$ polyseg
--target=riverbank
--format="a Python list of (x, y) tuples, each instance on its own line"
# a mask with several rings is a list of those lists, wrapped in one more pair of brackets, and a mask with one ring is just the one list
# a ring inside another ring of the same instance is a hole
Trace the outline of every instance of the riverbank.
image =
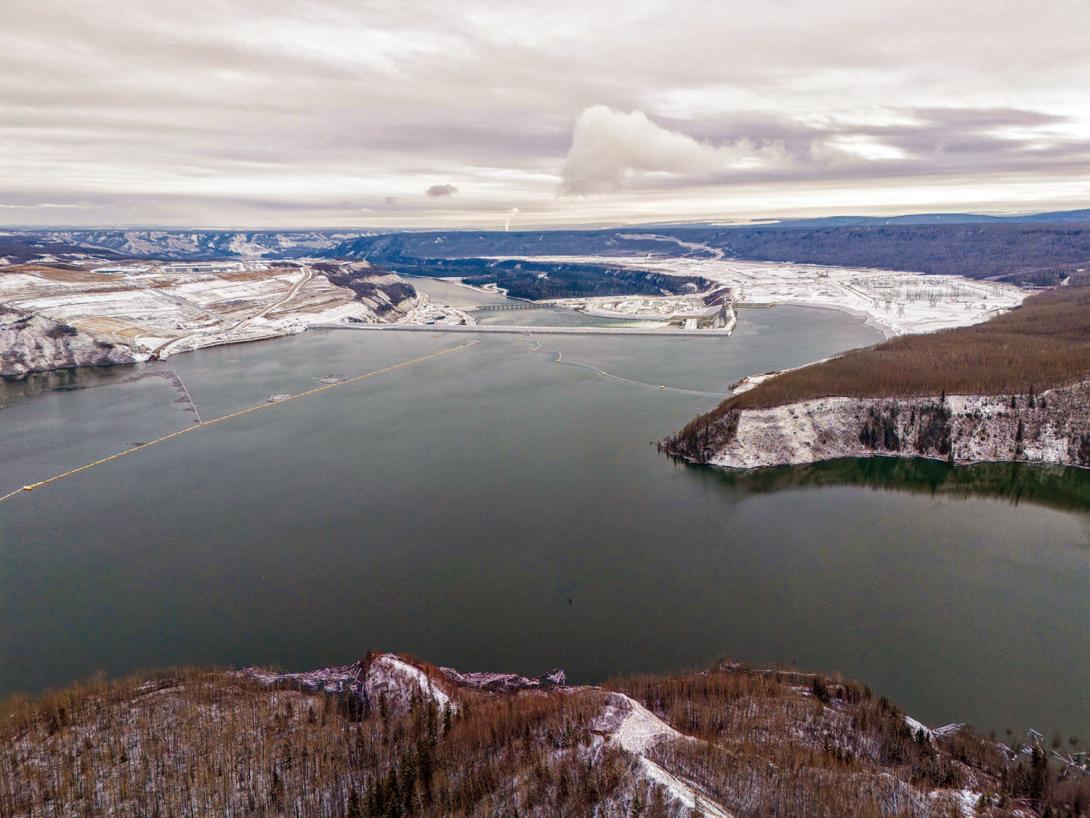
[(994, 396), (962, 395), (874, 400), (833, 397), (762, 409), (731, 410), (707, 428), (707, 436), (691, 445), (666, 446), (668, 452), (700, 463), (738, 469), (807, 464), (834, 459), (876, 456), (924, 457), (959, 464), (1008, 461), (1086, 467), (1090, 464), (1090, 381), (1034, 394)]
[(855, 350), (812, 365), (748, 378), (736, 384), (733, 396), (660, 444), (666, 452), (692, 461), (740, 468), (809, 463), (827, 459), (889, 454), (938, 458), (952, 462), (1025, 461), (1080, 466), (1090, 465), (1090, 407), (1090, 287), (1080, 282), (1037, 294), (1015, 309), (976, 326), (892, 339), (872, 347)]

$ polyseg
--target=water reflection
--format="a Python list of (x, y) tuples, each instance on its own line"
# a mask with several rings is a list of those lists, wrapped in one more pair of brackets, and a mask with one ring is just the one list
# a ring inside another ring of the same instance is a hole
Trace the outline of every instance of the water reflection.
[(47, 372), (33, 373), (17, 377), (0, 378), (0, 404), (19, 398), (57, 391), (65, 391), (126, 382), (151, 374), (155, 374), (169, 369), (158, 363), (106, 366), (94, 366), (55, 370)]
[(959, 499), (984, 498), (1004, 499), (1015, 505), (1026, 502), (1060, 510), (1090, 512), (1090, 471), (1062, 466), (1021, 463), (994, 463), (952, 466), (942, 462), (918, 458), (893, 458), (877, 457), (844, 459), (799, 466), (786, 466), (747, 471), (698, 466), (690, 466), (705, 472), (716, 481), (745, 492), (766, 493), (792, 489), (846, 485)]

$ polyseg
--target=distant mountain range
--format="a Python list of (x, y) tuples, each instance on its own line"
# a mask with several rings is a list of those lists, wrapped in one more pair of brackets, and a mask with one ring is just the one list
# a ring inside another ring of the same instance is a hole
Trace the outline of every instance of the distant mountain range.
[(962, 213), (917, 214), (891, 217), (841, 216), (741, 225), (689, 224), (525, 231), (403, 231), (347, 230), (271, 231), (87, 229), (0, 231), (0, 265), (38, 260), (121, 259), (201, 260), (231, 258), (294, 258), (307, 257), (361, 259), (398, 266), (405, 273), (419, 260), (505, 256), (683, 256), (840, 265), (963, 275), (1039, 284), (1054, 283), (1090, 262), (1090, 209), (1005, 216)]
[[(843, 227), (889, 225), (926, 225), (1038, 223), (1090, 223), (1090, 208), (1066, 211), (1054, 211), (1029, 214), (997, 215), (966, 213), (932, 213), (912, 214), (888, 217), (874, 216), (838, 216), (807, 219), (787, 219), (771, 221), (759, 226), (796, 228), (807, 227)], [(750, 228), (756, 225), (743, 225)]]

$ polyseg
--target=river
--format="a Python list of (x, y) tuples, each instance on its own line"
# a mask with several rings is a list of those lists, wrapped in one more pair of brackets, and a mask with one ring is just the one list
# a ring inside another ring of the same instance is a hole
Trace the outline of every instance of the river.
[[(615, 674), (689, 669), (725, 657), (760, 665), (792, 664), (857, 677), (931, 725), (965, 720), (984, 730), (1026, 729), (1090, 736), (1090, 527), (1088, 474), (1067, 470), (952, 471), (944, 465), (855, 462), (741, 475), (674, 464), (650, 444), (716, 404), (729, 383), (745, 375), (795, 365), (880, 339), (857, 318), (825, 310), (782, 307), (748, 311), (732, 338), (483, 335), (477, 345), (204, 428), (0, 503), (0, 692), (33, 691), (90, 675), (177, 664), (276, 664), (293, 670), (352, 661), (371, 647), (401, 651), (466, 670), (542, 671), (561, 665), (575, 682), (596, 682)], [(348, 377), (464, 343), (470, 334), (327, 331), (280, 340), (208, 349), (143, 366), (83, 371), (7, 384), (0, 389), (0, 494), (190, 425), (194, 418), (171, 373), (177, 372), (205, 421), (318, 385), (323, 376)], [(549, 322), (547, 310), (504, 315), (512, 323)]]

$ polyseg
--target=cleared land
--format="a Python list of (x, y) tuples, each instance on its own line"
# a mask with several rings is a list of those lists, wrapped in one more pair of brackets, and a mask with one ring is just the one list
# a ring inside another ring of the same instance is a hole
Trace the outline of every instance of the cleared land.
[(346, 321), (371, 322), (404, 318), (404, 308), (415, 302), (415, 291), (395, 276), (370, 268), (366, 263), (324, 264), (320, 270), (303, 263), (231, 262), (193, 264), (129, 263), (106, 267), (83, 264), (31, 264), (0, 266), (0, 375), (15, 375), (81, 365), (140, 361), (213, 345), (266, 338), (298, 332), (315, 323)]
[[(611, 258), (590, 256), (552, 258), (552, 263), (586, 267), (606, 264), (682, 281), (698, 280), (729, 288), (735, 306), (789, 304), (829, 307), (863, 315), (888, 335), (930, 331), (978, 323), (1021, 302), (1028, 292), (1008, 284), (968, 279), (962, 276), (934, 275), (889, 270), (748, 261), (722, 258), (679, 257), (671, 258)], [(583, 298), (581, 303), (593, 309), (597, 299)], [(578, 303), (570, 298), (565, 304), (572, 305)], [(540, 263), (550, 259), (538, 258), (533, 261)], [(658, 237), (661, 245), (666, 237)]]

